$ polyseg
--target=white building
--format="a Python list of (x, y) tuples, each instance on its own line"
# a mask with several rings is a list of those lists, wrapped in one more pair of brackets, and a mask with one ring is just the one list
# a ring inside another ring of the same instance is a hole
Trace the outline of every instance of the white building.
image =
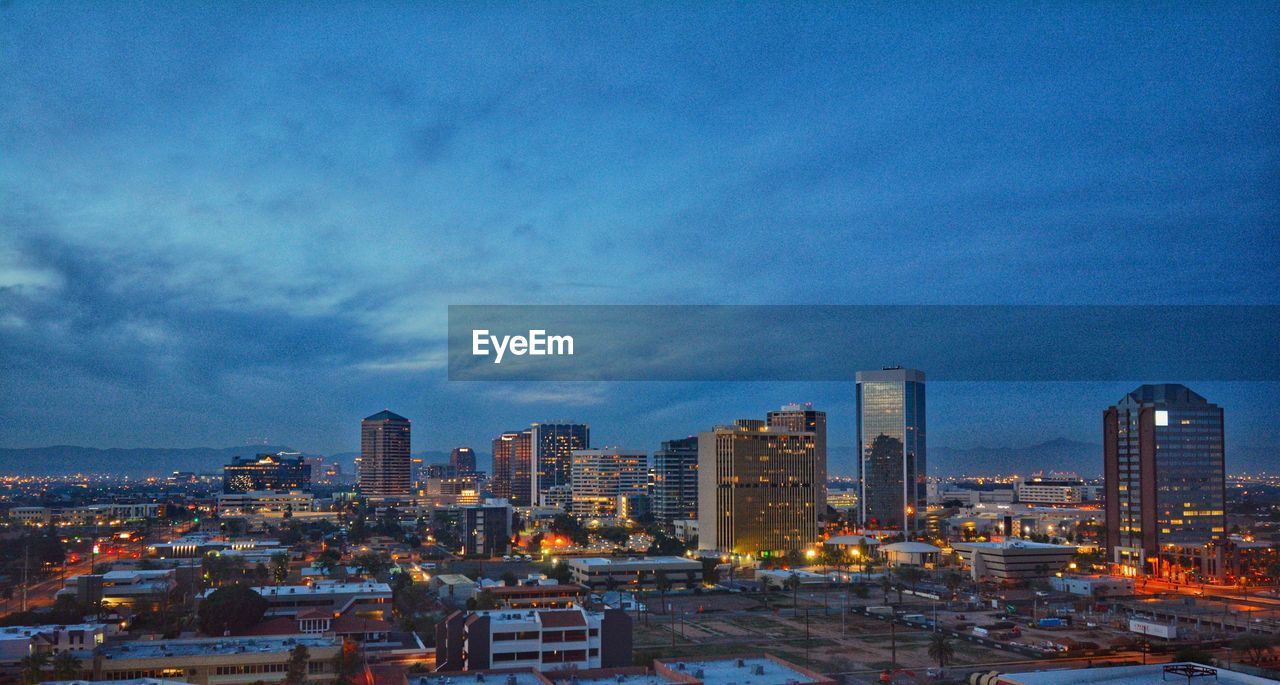
[(1025, 504), (1058, 505), (1068, 506), (1078, 504), (1084, 500), (1083, 492), (1084, 482), (1076, 473), (1046, 473), (1042, 471), (1028, 476), (1020, 476), (1015, 482), (1015, 493), (1017, 501)]
[(592, 590), (609, 589), (609, 579), (613, 579), (618, 589), (655, 588), (659, 574), (663, 574), (671, 583), (673, 588), (689, 588), (701, 586), (703, 578), (703, 566), (701, 562), (689, 558), (668, 556), (623, 559), (615, 558), (573, 558), (566, 561), (573, 581)]
[[(389, 584), (374, 582), (319, 581), (312, 585), (286, 585), (257, 587), (251, 588), (268, 601), (267, 616), (293, 616), (315, 610), (324, 611), (333, 616), (351, 615), (369, 618), (385, 619), (390, 610), (392, 592)], [(209, 589), (202, 595), (202, 599), (213, 593), (217, 589)]]
[(279, 492), (269, 491), (247, 491), (245, 492), (223, 493), (217, 495), (217, 510), (224, 515), (234, 515), (260, 513), (308, 512), (317, 510), (316, 498), (312, 493), (300, 491)]
[(1075, 546), (1039, 543), (1018, 539), (1001, 542), (954, 542), (951, 547), (959, 553), (970, 567), (973, 579), (990, 577), (1000, 581), (1039, 578), (1044, 578), (1064, 569), (1076, 551)]
[(622, 611), (591, 612), (580, 608), (534, 610), (496, 610), (455, 613), (437, 625), (437, 666), (446, 670), (516, 669), (529, 668), (541, 671), (578, 670), (631, 665), (631, 619)]
[(53, 625), (0, 627), (0, 664), (9, 665), (15, 664), (25, 657), (38, 653), (54, 654), (65, 651), (89, 651), (103, 643), (107, 637), (118, 633), (118, 627), (106, 624), (74, 624), (70, 625)]
[(570, 464), (571, 500), (571, 513), (581, 518), (612, 518), (618, 514), (617, 505), (619, 498), (634, 495), (646, 495), (648, 483), (648, 456), (646, 452), (623, 450), (616, 448), (572, 450)]

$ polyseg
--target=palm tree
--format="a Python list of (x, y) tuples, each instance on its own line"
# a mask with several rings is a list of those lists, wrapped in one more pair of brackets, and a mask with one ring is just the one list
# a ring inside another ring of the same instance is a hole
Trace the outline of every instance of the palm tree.
[(886, 568), (885, 573), (881, 575), (880, 583), (883, 594), (883, 600), (886, 605), (889, 601), (889, 594), (893, 586), (892, 578), (888, 569)]
[(277, 585), (282, 584), (288, 579), (289, 571), (289, 558), (287, 554), (283, 553), (274, 553), (271, 558), (271, 574), (272, 578)]
[(952, 639), (949, 634), (939, 631), (935, 631), (930, 635), (928, 650), (928, 654), (931, 658), (936, 660), (940, 668), (945, 667), (947, 662), (951, 660), (954, 656), (954, 648), (952, 644)]
[(49, 654), (45, 652), (37, 652), (21, 659), (19, 663), (21, 671), (21, 679), (24, 684), (29, 685), (47, 680), (44, 668), (49, 664)]
[(672, 589), (672, 582), (664, 571), (659, 570), (656, 575), (655, 582), (655, 586), (660, 596), (660, 604), (665, 607), (665, 594)]
[(68, 651), (64, 651), (56, 654), (52, 660), (52, 680), (70, 680), (78, 678), (81, 674), (82, 668), (81, 660)]
[(784, 580), (784, 586), (793, 592), (793, 612), (798, 614), (798, 589), (801, 585), (801, 581), (798, 575), (793, 572)]

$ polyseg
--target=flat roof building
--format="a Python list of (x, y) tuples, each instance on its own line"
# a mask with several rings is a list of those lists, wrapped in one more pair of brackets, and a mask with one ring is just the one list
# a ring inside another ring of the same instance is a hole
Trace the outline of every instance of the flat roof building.
[(313, 636), (290, 636), (286, 637), (232, 637), (124, 642), (99, 646), (92, 664), (92, 681), (149, 678), (181, 680), (194, 685), (249, 685), (255, 682), (278, 682), (284, 678), (291, 652), (300, 645), (306, 647), (308, 654), (308, 683), (331, 683), (335, 681), (334, 660), (341, 650), (341, 641), (333, 637)]
[(519, 610), (509, 609), (454, 613), (436, 625), (436, 661), (438, 670), (482, 670), (492, 668), (530, 668), (541, 671), (629, 666), (632, 659), (632, 620), (624, 611), (612, 609), (601, 612), (590, 612), (580, 608), (573, 609)]
[(691, 588), (701, 586), (703, 579), (703, 565), (699, 561), (682, 557), (669, 556), (665, 557), (647, 557), (626, 559), (594, 557), (572, 558), (565, 561), (573, 581), (592, 590), (608, 589), (611, 577), (619, 589), (629, 590), (654, 588), (660, 573), (665, 575), (674, 588)]
[[(322, 611), (332, 616), (348, 615), (382, 619), (386, 618), (392, 599), (392, 590), (388, 584), (375, 582), (355, 582), (319, 581), (312, 585), (288, 585), (256, 587), (251, 588), (269, 602), (266, 616), (293, 616), (312, 611)], [(201, 597), (206, 598), (217, 589), (209, 589)]]
[(952, 542), (952, 548), (959, 553), (970, 567), (973, 579), (988, 577), (1001, 581), (1045, 578), (1065, 568), (1077, 550), (1074, 546), (1032, 542), (1026, 540), (1017, 539), (1001, 542)]

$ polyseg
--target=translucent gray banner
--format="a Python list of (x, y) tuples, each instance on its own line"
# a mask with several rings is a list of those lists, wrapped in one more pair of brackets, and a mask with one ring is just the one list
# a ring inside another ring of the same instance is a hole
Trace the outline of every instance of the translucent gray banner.
[(454, 380), (494, 380), (831, 381), (852, 380), (856, 371), (899, 365), (925, 370), (931, 380), (994, 381), (1269, 381), (1280, 380), (1280, 306), (996, 306), (546, 305), (454, 305), (449, 307), (449, 379)]

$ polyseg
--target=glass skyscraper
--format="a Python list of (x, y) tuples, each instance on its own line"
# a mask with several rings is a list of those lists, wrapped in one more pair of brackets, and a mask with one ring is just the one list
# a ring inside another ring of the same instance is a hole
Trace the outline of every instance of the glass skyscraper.
[(1162, 568), (1164, 564), (1182, 564), (1182, 559), (1166, 558), (1184, 554), (1224, 537), (1225, 518), (1224, 422), (1222, 409), (1181, 384), (1142, 385), (1104, 412), (1104, 454), (1107, 543), (1110, 560), (1135, 573), (1169, 575), (1174, 569)]
[(409, 420), (393, 412), (385, 410), (363, 420), (361, 426), (361, 458), (358, 471), (359, 489), (364, 496), (375, 498), (390, 498), (407, 497), (411, 490), (411, 474), (410, 443), (411, 425)]
[(901, 530), (908, 539), (922, 534), (926, 503), (926, 479), (925, 378), (922, 371), (898, 367), (875, 371), (860, 371), (856, 377), (856, 434), (859, 448), (860, 518), (864, 528)]
[(696, 519), (698, 506), (698, 437), (693, 436), (685, 438), (661, 442), (661, 449), (654, 454), (653, 465), (654, 478), (653, 495), (653, 511), (656, 518), (666, 522), (683, 519)]
[(531, 428), (532, 467), (530, 492), (535, 504), (547, 505), (551, 503), (548, 497), (553, 487), (565, 492), (571, 485), (572, 451), (590, 449), (589, 426), (585, 424), (565, 423), (534, 423)]

